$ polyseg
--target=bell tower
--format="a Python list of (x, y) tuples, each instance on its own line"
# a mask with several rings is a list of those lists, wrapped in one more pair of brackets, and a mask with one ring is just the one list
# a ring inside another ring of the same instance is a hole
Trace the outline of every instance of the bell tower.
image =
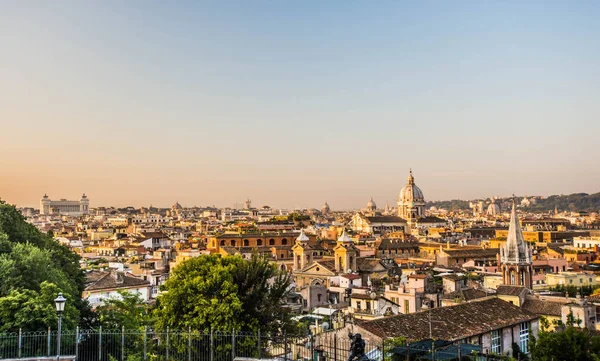
[(504, 246), (500, 248), (500, 258), (503, 277), (503, 284), (510, 285), (524, 286), (531, 290), (533, 285), (532, 276), (533, 272), (532, 265), (532, 251), (530, 246), (525, 242), (516, 212), (514, 201), (513, 204), (507, 240)]
[(354, 244), (351, 238), (349, 237), (344, 229), (341, 236), (337, 239), (337, 244), (334, 248), (335, 260), (335, 268), (337, 272), (344, 273), (350, 270), (357, 270), (356, 259), (358, 255), (358, 250)]
[(301, 270), (307, 266), (312, 263), (312, 248), (309, 243), (309, 237), (305, 234), (302, 228), (300, 235), (296, 239), (294, 246), (292, 248), (294, 260), (294, 270), (296, 271)]

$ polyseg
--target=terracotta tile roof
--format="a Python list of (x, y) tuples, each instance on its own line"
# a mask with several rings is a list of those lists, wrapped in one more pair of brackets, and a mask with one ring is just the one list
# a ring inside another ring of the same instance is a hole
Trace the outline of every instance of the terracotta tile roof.
[(85, 291), (101, 290), (108, 289), (130, 288), (135, 287), (145, 286), (149, 286), (150, 282), (136, 277), (132, 275), (125, 273), (122, 274), (122, 283), (118, 283), (113, 271), (108, 271), (102, 276), (85, 288)]
[(417, 223), (446, 223), (446, 221), (445, 220), (438, 217), (432, 216), (426, 216), (428, 217), (423, 217), (416, 220)]
[(560, 317), (562, 313), (561, 312), (562, 304), (558, 302), (539, 300), (528, 299), (523, 303), (522, 308), (534, 314), (548, 316), (555, 316)]
[(385, 238), (381, 240), (381, 241), (378, 247), (379, 250), (383, 250), (406, 249), (418, 249), (419, 245), (417, 242), (408, 241), (397, 239), (393, 239)]
[(455, 274), (450, 274), (442, 276), (442, 279), (448, 279), (453, 281), (457, 281), (462, 279), (459, 275)]
[(523, 286), (522, 286), (500, 285), (496, 290), (497, 295), (503, 295), (518, 296), (523, 292), (528, 290)]
[(373, 271), (379, 265), (387, 269), (385, 265), (381, 264), (380, 260), (375, 258), (357, 258), (356, 261), (358, 270), (361, 271)]
[(490, 257), (494, 257), (499, 253), (499, 249), (495, 248), (489, 249), (463, 249), (465, 250), (457, 249), (451, 250), (444, 249), (443, 251), (451, 257), (466, 258)]
[(474, 335), (478, 335), (524, 322), (538, 319), (538, 316), (500, 299), (494, 297), (482, 300), (451, 306), (433, 309), (416, 313), (399, 315), (375, 320), (358, 323), (363, 329), (381, 338), (404, 336), (410, 341), (429, 339), (429, 312), (431, 315), (432, 335), (434, 339), (452, 341), (461, 340)]
[(486, 297), (491, 295), (484, 291), (471, 288), (467, 288), (469, 289), (465, 289), (445, 294), (440, 297), (443, 299), (459, 299), (467, 302)]
[(408, 222), (404, 219), (400, 217), (394, 216), (372, 216), (368, 217), (364, 217), (371, 223), (406, 223)]
[(165, 234), (161, 232), (143, 232), (142, 235), (146, 238), (144, 239), (153, 238), (167, 238)]

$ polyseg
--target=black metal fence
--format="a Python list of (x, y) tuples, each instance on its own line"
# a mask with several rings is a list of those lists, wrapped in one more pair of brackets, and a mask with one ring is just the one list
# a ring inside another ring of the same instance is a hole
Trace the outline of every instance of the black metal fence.
[[(304, 337), (296, 337), (264, 335), (260, 333), (228, 332), (173, 331), (169, 330), (159, 331), (149, 329), (141, 330), (105, 330), (101, 329), (87, 330), (63, 331), (60, 336), (61, 348), (57, 351), (58, 332), (49, 330), (45, 332), (24, 332), (0, 334), (0, 359), (47, 358), (69, 357), (79, 361), (232, 361), (237, 358), (274, 359), (278, 361), (348, 361), (351, 340), (346, 336), (341, 337), (333, 331)], [(467, 360), (471, 361), (502, 359), (473, 352), (461, 354), (461, 347), (452, 349), (429, 350), (393, 347), (384, 343), (376, 343), (365, 340), (366, 344), (365, 351), (367, 359), (357, 361)]]

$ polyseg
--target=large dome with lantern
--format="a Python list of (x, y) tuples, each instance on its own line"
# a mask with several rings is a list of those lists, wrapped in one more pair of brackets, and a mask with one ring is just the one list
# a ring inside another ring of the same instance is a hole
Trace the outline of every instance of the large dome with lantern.
[(398, 200), (398, 216), (405, 219), (411, 224), (417, 219), (425, 216), (425, 201), (423, 193), (419, 187), (415, 183), (414, 177), (411, 169), (408, 177), (407, 184), (401, 189)]
[(415, 184), (413, 175), (411, 170), (408, 177), (407, 183), (401, 190), (399, 196), (399, 201), (408, 202), (415, 201), (424, 202), (424, 196), (420, 188)]

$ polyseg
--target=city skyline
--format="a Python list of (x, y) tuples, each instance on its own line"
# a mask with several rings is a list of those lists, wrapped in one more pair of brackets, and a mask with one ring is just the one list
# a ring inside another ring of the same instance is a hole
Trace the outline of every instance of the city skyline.
[(597, 101), (600, 72), (595, 65), (600, 53), (597, 3), (431, 3), (405, 4), (387, 1), (375, 4), (305, 2), (301, 4), (256, 2), (171, 4), (138, 2), (112, 4), (83, 1), (4, 3), (0, 6), (0, 39), (5, 46), (0, 64), (0, 117), (2, 124), (0, 198), (17, 205), (39, 207), (39, 199), (45, 192), (52, 197), (72, 199), (86, 192), (94, 205), (170, 205), (177, 200), (186, 205), (231, 206), (248, 198), (280, 208), (320, 206), (326, 199), (335, 210), (363, 207), (372, 195), (381, 208), (387, 200), (393, 206), (411, 168), (427, 200), (468, 199), (494, 196), (593, 193), (600, 191), (600, 170), (595, 135), (600, 132)]
[[(392, 200), (379, 200), (372, 196), (363, 203), (348, 207), (335, 208), (335, 204), (331, 204), (327, 199), (318, 205), (298, 205), (298, 203), (291, 205), (275, 205), (263, 202), (259, 199), (254, 199), (249, 196), (239, 200), (235, 200), (230, 204), (206, 203), (197, 203), (191, 204), (183, 200), (178, 199), (166, 204), (149, 203), (137, 204), (122, 203), (114, 204), (106, 204), (101, 201), (96, 204), (92, 204), (90, 208), (105, 207), (115, 207), (120, 208), (129, 207), (133, 207), (137, 208), (150, 206), (160, 208), (169, 208), (178, 202), (183, 208), (202, 207), (232, 208), (243, 209), (247, 200), (250, 200), (253, 208), (259, 208), (265, 206), (269, 206), (276, 209), (319, 209), (326, 203), (331, 207), (333, 211), (347, 211), (360, 209), (364, 209), (370, 199), (377, 203), (377, 209), (385, 209), (387, 204), (391, 208), (397, 208), (398, 196)], [(430, 202), (457, 200), (469, 201), (491, 199), (489, 198), (506, 199), (514, 197), (541, 197), (543, 198), (556, 195), (561, 196), (570, 194), (554, 194), (545, 195), (537, 194), (527, 194), (493, 195), (469, 198), (430, 199), (426, 198), (425, 201)], [(81, 194), (77, 196), (68, 197), (62, 196), (51, 197), (45, 192), (42, 198), (47, 197), (55, 201), (77, 201), (81, 198)], [(16, 204), (0, 197), (1, 200), (14, 204), (19, 207), (40, 208), (40, 201), (24, 204)], [(87, 193), (83, 193), (84, 198), (89, 198)], [(575, 192), (578, 193), (586, 193), (584, 192)]]

